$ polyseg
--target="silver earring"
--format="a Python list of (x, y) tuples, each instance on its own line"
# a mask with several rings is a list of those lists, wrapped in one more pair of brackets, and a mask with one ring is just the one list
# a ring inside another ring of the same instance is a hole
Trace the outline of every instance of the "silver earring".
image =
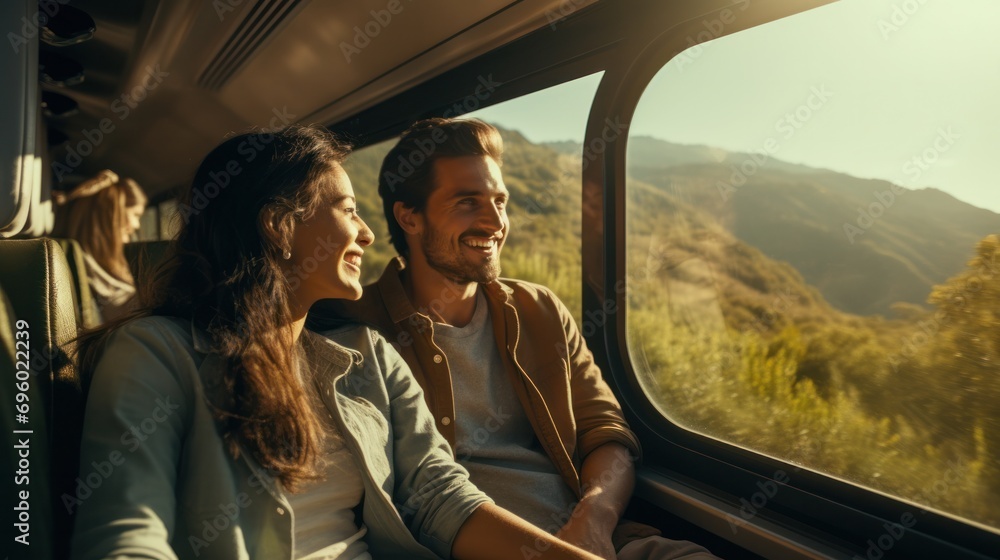
[(286, 249), (285, 249), (282, 255), (283, 259), (286, 260), (290, 260), (291, 256), (291, 254), (290, 250)]

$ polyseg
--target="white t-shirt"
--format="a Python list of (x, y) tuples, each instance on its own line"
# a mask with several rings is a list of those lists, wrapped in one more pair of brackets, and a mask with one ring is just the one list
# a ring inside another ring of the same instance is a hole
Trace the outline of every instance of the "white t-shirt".
[(353, 508), (357, 506), (363, 497), (363, 482), (361, 473), (350, 452), (339, 438), (330, 438), (332, 448), (324, 458), (326, 479), (305, 484), (300, 492), (286, 495), (294, 514), (294, 558), (299, 559), (317, 560), (322, 559), (371, 560), (366, 544), (363, 538), (367, 531), (363, 524), (359, 527), (355, 520)]

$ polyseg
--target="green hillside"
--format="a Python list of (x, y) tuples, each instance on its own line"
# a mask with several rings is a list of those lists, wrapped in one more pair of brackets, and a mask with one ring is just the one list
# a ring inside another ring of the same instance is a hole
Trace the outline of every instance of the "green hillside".
[[(900, 265), (941, 266), (896, 240), (895, 254), (860, 244), (836, 243), (828, 225), (839, 201), (818, 179), (823, 173), (760, 172), (725, 198), (713, 187), (726, 170), (718, 164), (682, 164), (646, 176), (647, 182), (631, 175), (626, 195), (629, 278), (628, 333), (629, 355), (641, 384), (666, 417), (691, 430), (994, 526), (1000, 523), (1000, 393), (995, 364), (1000, 355), (1000, 316), (1000, 240), (990, 235), (950, 249), (968, 254), (938, 282), (926, 277), (906, 295), (891, 279), (921, 275), (921, 269), (896, 270)], [(847, 313), (828, 304), (824, 294), (851, 296), (835, 282), (848, 279), (869, 296), (874, 289), (888, 302), (906, 301), (905, 295), (935, 308), (895, 305), (901, 320)], [(815, 288), (798, 266), (819, 268), (845, 262), (852, 271)], [(927, 481), (959, 475), (963, 478), (946, 493), (927, 493)], [(786, 260), (778, 261), (757, 248), (762, 245), (785, 250)]]

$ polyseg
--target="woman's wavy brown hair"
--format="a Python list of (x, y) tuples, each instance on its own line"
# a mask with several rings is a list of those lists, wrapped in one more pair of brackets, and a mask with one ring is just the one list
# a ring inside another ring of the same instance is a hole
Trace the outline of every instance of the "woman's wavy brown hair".
[(275, 475), (289, 491), (318, 476), (318, 451), (322, 438), (321, 424), (297, 373), (297, 355), (291, 331), (290, 285), (278, 262), (292, 222), (309, 218), (324, 201), (325, 180), (349, 153), (349, 148), (324, 128), (293, 126), (272, 133), (254, 132), (232, 137), (210, 152), (201, 164), (190, 189), (178, 204), (181, 228), (163, 261), (139, 288), (137, 309), (126, 316), (80, 337), (80, 360), (82, 379), (89, 380), (109, 335), (122, 324), (140, 316), (159, 315), (188, 318), (211, 335), (214, 351), (225, 359), (228, 366), (223, 375), (225, 394), (211, 402), (229, 451), (236, 458), (242, 445), (262, 467)]
[(54, 198), (57, 204), (53, 236), (75, 239), (86, 252), (106, 271), (115, 277), (130, 284), (135, 284), (124, 252), (124, 244), (122, 232), (126, 230), (128, 222), (127, 209), (134, 207), (146, 207), (147, 199), (139, 185), (132, 179), (119, 177), (109, 170), (105, 170), (67, 193), (57, 193)]

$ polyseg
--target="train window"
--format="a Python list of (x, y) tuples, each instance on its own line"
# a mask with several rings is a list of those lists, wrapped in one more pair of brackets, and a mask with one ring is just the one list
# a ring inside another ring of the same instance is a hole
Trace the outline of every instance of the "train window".
[(582, 143), (588, 116), (602, 73), (596, 73), (477, 111), (466, 116), (479, 118), (500, 128), (504, 139), (503, 177), (510, 194), (509, 214), (511, 233), (502, 255), (502, 276), (540, 283), (553, 290), (577, 320), (578, 325), (582, 324), (581, 263), (581, 173)]
[(136, 241), (150, 241), (159, 239), (159, 208), (155, 205), (148, 205), (140, 218), (140, 225), (134, 236)]
[(158, 204), (159, 220), (159, 239), (164, 240), (171, 240), (179, 231), (180, 225), (179, 221), (180, 217), (178, 213), (178, 203), (176, 199), (169, 199)]
[(643, 390), (665, 417), (686, 429), (984, 525), (1000, 528), (1000, 237), (1000, 197), (995, 188), (994, 151), (1000, 144), (1000, 76), (983, 70), (1000, 67), (1000, 42), (992, 31), (1000, 3), (972, 2), (865, 1), (840, 2), (690, 48), (670, 60), (647, 86), (632, 120), (628, 142), (626, 203), (627, 339), (629, 355)]
[(366, 285), (377, 280), (388, 262), (397, 253), (390, 242), (378, 190), (378, 175), (383, 159), (398, 139), (394, 139), (361, 148), (351, 153), (343, 166), (350, 178), (356, 195), (358, 212), (375, 234), (375, 242), (366, 248), (362, 266), (362, 284)]

